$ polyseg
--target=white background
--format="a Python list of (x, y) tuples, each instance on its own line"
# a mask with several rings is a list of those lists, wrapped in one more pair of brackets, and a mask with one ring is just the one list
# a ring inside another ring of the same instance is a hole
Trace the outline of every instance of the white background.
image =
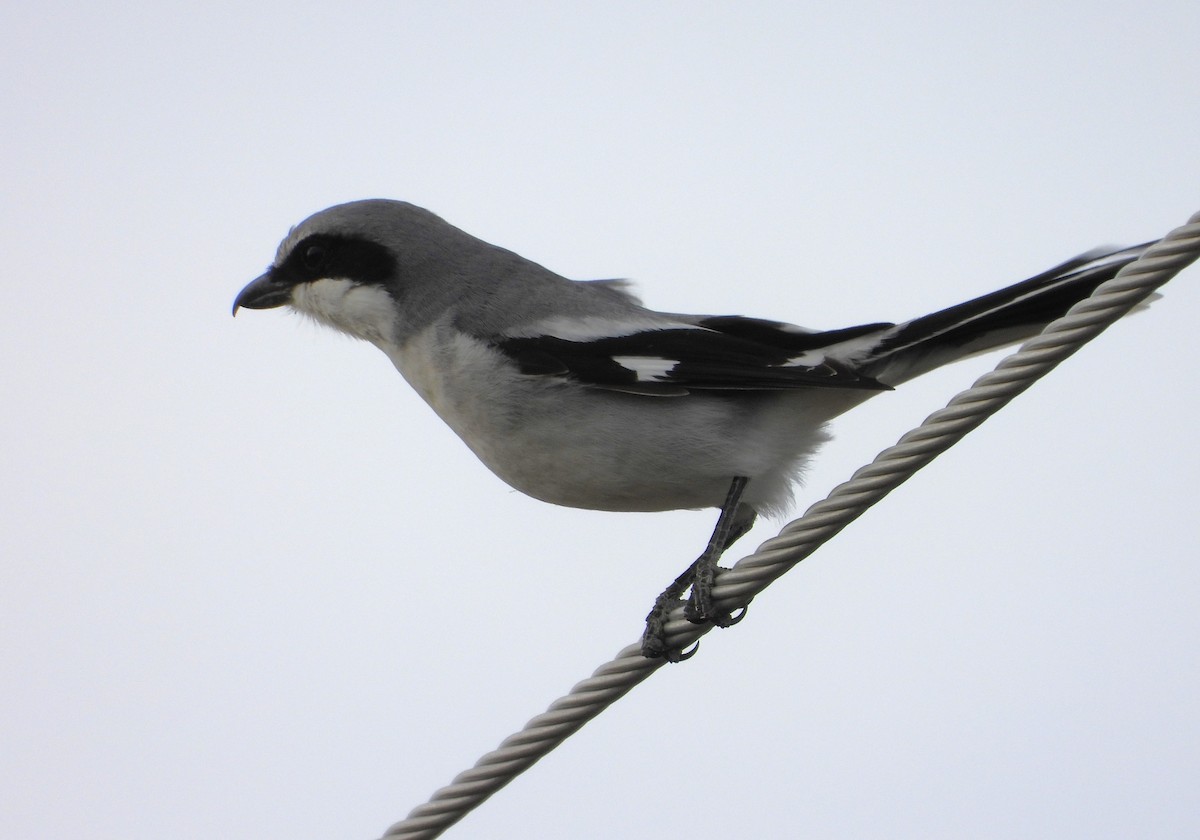
[[(655, 308), (774, 317), (824, 329), (925, 313), (1020, 279), (1096, 244), (1156, 239), (1200, 209), (1200, 3), (1180, 1), (1043, 4), (850, 3), (840, 11), (793, 3), (478, 3), (6, 4), (0, 15), (0, 240), (3, 244), (0, 410), (0, 836), (8, 838), (373, 838), (631, 640), (653, 597), (703, 546), (714, 512), (626, 515), (557, 509), (513, 493), (479, 465), (375, 350), (278, 311), (228, 317), (233, 295), (267, 265), (287, 227), (330, 203), (372, 196), (404, 198), (572, 278), (632, 277)], [(1196, 416), (1200, 273), (1188, 270), (1151, 310), (1116, 326), (761, 596), (742, 626), (707, 637), (696, 660), (660, 672), (451, 831), (452, 838), (705, 836), (851, 838), (1196, 837), (1200, 832), (1200, 687)], [(934, 374), (845, 418), (798, 498), (801, 510), (992, 365), (993, 357)], [(737, 548), (749, 551), (781, 524), (765, 522)]]

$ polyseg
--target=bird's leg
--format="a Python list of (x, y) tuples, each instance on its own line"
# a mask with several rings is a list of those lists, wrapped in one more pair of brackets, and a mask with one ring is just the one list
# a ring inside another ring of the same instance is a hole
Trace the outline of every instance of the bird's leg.
[(692, 566), (691, 593), (685, 611), (685, 617), (694, 624), (711, 621), (718, 626), (727, 627), (733, 622), (728, 614), (715, 615), (713, 607), (712, 592), (718, 567), (718, 562), (724, 551), (751, 528), (756, 518), (755, 511), (746, 509), (739, 512), (739, 500), (749, 480), (745, 477), (737, 476), (733, 480), (707, 548)]
[(699, 558), (659, 595), (646, 619), (646, 626), (642, 641), (642, 654), (650, 658), (666, 657), (674, 662), (679, 660), (681, 652), (668, 650), (665, 639), (665, 622), (670, 610), (690, 585), (692, 590), (684, 615), (695, 624), (710, 620), (722, 628), (733, 623), (729, 615), (713, 616), (712, 589), (716, 576), (717, 564), (724, 551), (751, 528), (756, 518), (756, 513), (748, 508), (739, 510), (740, 498), (748, 482), (746, 477), (738, 476), (733, 479), (708, 546)]

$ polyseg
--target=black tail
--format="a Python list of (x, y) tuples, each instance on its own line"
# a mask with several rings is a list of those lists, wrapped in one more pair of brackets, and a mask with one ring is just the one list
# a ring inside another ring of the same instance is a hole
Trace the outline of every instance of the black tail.
[(1115, 276), (1121, 268), (1139, 258), (1153, 242), (1117, 250), (1105, 248), (1090, 251), (1025, 281), (964, 303), (895, 326), (883, 333), (859, 362), (859, 370), (889, 385), (894, 385), (956, 360), (1018, 342), (1037, 334), (1045, 325), (1066, 313), (1071, 306), (1090, 295), (1099, 285)]

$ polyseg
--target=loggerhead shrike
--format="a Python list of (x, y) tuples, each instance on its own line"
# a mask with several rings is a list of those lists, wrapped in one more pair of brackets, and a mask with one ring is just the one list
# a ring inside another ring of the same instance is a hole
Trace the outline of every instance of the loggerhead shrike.
[(505, 249), (481, 241), (418, 206), (393, 200), (363, 200), (328, 208), (299, 223), (283, 240), (269, 269), (239, 292), (232, 310), (289, 307), (380, 348), (413, 387), (496, 475), (520, 492), (558, 505), (613, 511), (719, 508), (718, 524), (704, 553), (658, 599), (647, 620), (643, 654), (679, 658), (664, 642), (663, 625), (668, 611), (690, 586), (686, 615), (691, 621), (729, 625), (732, 617), (714, 613), (711, 591), (721, 553), (751, 527), (757, 515), (783, 512), (802, 467), (827, 438), (826, 422), (882, 391), (947, 363), (1032, 336), (1149, 247), (1091, 251), (1016, 285), (902, 324), (876, 323), (825, 332), (748, 317), (671, 314), (645, 309), (621, 281), (572, 281)]

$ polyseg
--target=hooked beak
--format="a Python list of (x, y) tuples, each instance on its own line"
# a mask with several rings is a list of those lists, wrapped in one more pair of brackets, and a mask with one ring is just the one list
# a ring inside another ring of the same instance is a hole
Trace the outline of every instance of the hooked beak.
[(280, 307), (291, 302), (291, 286), (280, 282), (272, 277), (272, 271), (268, 271), (248, 284), (237, 296), (233, 304), (232, 313), (235, 317), (239, 308), (256, 309), (266, 309)]

